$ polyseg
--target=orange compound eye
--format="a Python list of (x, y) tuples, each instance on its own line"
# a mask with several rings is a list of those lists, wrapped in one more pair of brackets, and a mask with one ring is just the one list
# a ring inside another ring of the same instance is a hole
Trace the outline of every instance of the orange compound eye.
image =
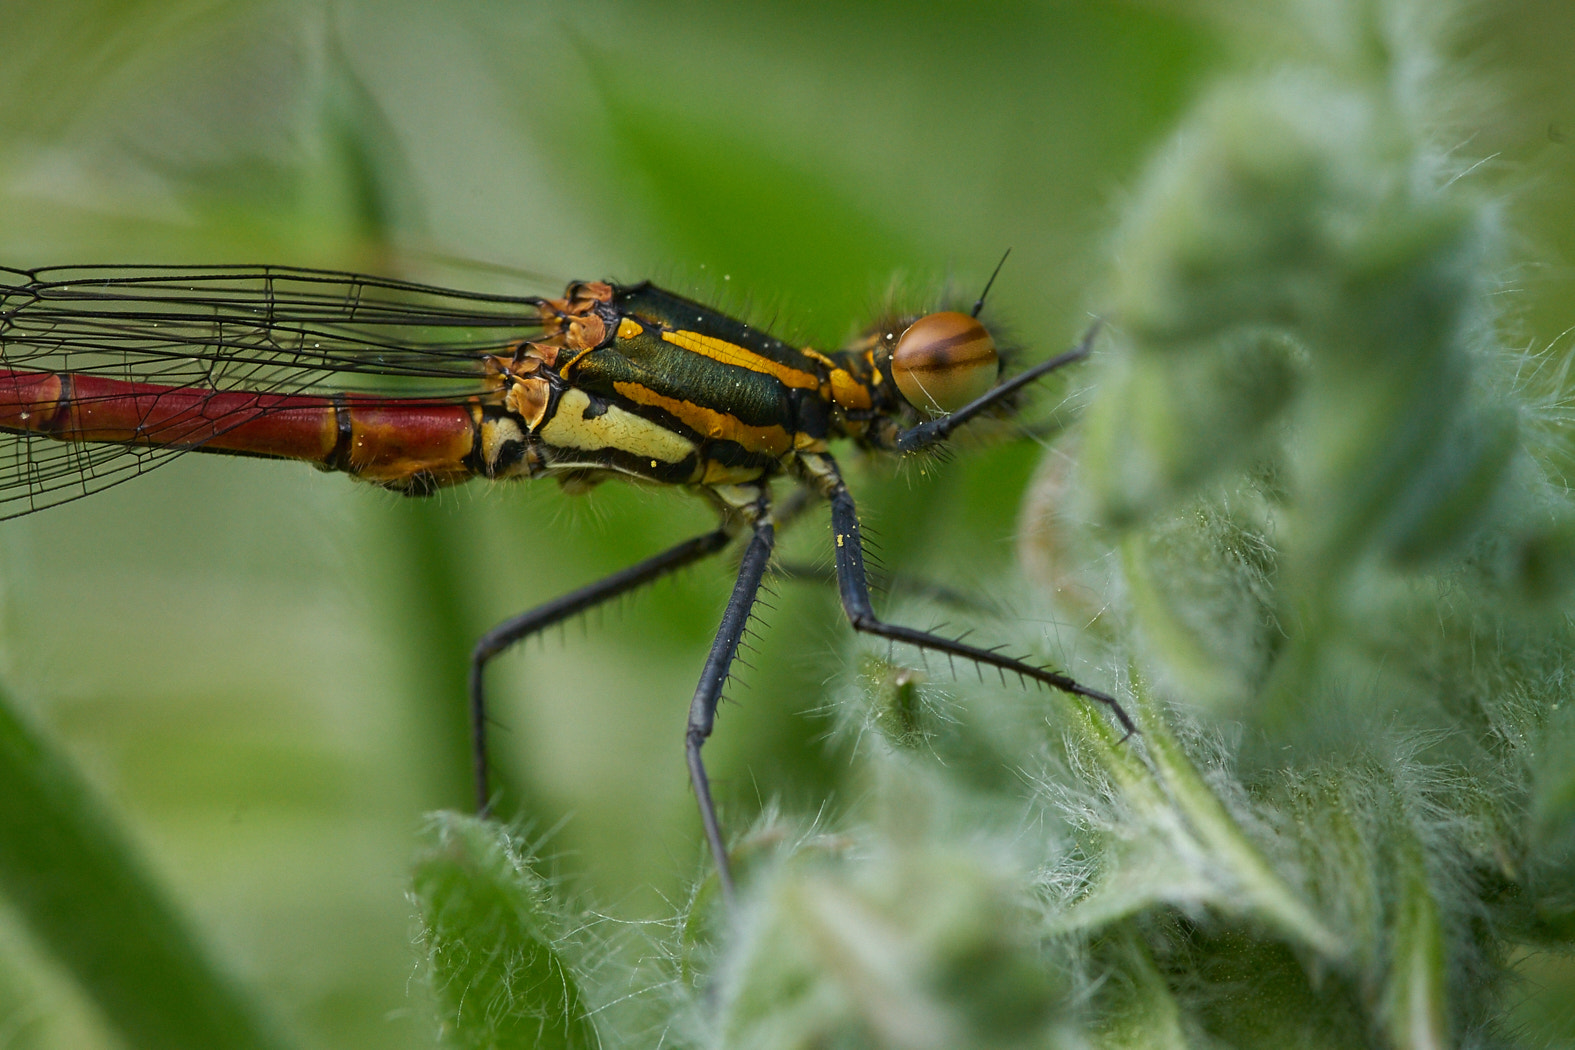
[(908, 327), (899, 338), (891, 359), (892, 376), (904, 398), (916, 408), (945, 413), (953, 412), (987, 392), (995, 385), (999, 369), (999, 359), (992, 337), (978, 320), (961, 312), (940, 312), (924, 316)]

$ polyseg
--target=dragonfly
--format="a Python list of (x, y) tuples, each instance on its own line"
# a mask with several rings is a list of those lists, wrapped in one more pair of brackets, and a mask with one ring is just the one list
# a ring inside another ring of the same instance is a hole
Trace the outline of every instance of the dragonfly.
[(715, 507), (716, 528), (495, 626), (473, 648), (467, 686), (478, 812), (490, 811), (485, 673), (493, 657), (534, 634), (735, 545), (743, 546), (737, 576), (688, 710), (685, 761), (725, 899), (734, 897), (733, 872), (701, 753), (762, 583), (770, 570), (781, 509), (772, 503), (774, 482), (792, 483), (800, 500), (829, 504), (836, 586), (849, 624), (859, 632), (1022, 677), (1104, 707), (1129, 736), (1136, 727), (1115, 697), (1051, 668), (955, 638), (884, 621), (872, 604), (856, 505), (830, 447), (836, 439), (895, 456), (937, 450), (967, 421), (1008, 410), (1025, 386), (1090, 354), (1095, 329), (1072, 348), (1003, 381), (995, 338), (979, 318), (990, 284), (969, 312), (950, 310), (882, 319), (842, 350), (792, 346), (758, 327), (650, 283), (572, 282), (560, 297), (494, 295), (346, 272), (275, 266), (227, 267), (79, 266), (0, 270), (0, 520), (28, 514), (103, 490), (189, 452), (302, 461), (415, 497), (472, 479), (553, 479), (573, 494), (611, 478), (686, 489)]

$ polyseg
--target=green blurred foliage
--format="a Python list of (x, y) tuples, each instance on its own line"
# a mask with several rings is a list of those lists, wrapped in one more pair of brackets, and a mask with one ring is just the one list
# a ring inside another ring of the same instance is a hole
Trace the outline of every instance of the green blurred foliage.
[(533, 1046), (547, 1050), (589, 1050), (602, 1045), (573, 969), (575, 962), (565, 960), (556, 931), (565, 921), (550, 911), (551, 890), (531, 868), (523, 851), (479, 818), (440, 813), (429, 830), (430, 847), (414, 866), (413, 891), (423, 922), (423, 946), (430, 962), (429, 983), (439, 1004), (440, 1037), (445, 1044), (463, 1047)]
[[(1276, 28), (1217, 30), (1255, 16), (1249, 3), (896, 4), (868, 3), (511, 5), (483, 2), (0, 2), (0, 263), (267, 261), (358, 269), (533, 293), (575, 277), (654, 278), (803, 339), (834, 344), (886, 304), (969, 299), (1007, 246), (1014, 251), (989, 305), (1035, 360), (1084, 328), (1116, 215), (1156, 144), (1226, 69), (1250, 68)], [(708, 527), (705, 508), (671, 494), (611, 486), (572, 501), (547, 486), (459, 490), (419, 505), (299, 467), (189, 457), (129, 486), (0, 529), (0, 655), (6, 680), (86, 774), (210, 948), (305, 1046), (429, 1044), (432, 1008), (412, 984), (405, 873), (425, 810), (466, 804), (469, 783), (461, 684), (470, 641), (493, 622)], [(541, 864), (630, 920), (669, 917), (704, 863), (679, 743), (686, 702), (727, 590), (727, 564), (697, 568), (500, 662), (492, 677), (504, 813), (547, 830)], [(982, 791), (1023, 770), (1022, 742), (1044, 713), (1009, 691), (990, 720), (903, 691), (904, 668), (870, 671), (885, 647), (852, 656), (832, 593), (781, 581), (707, 752), (729, 827), (742, 830), (762, 808), (837, 815), (870, 790), (862, 734), (898, 720), (917, 755), (940, 755)], [(1461, 63), (1502, 97), (1463, 133), (1461, 151), (1492, 160), (1463, 179), (1498, 197), (1532, 264), (1502, 275), (1515, 295), (1511, 344), (1552, 350), (1524, 380), (1531, 404), (1561, 420), (1569, 283), (1563, 261), (1575, 256), (1575, 101), (1564, 74), (1575, 18), (1561, 3), (1518, 0), (1481, 8)], [(1016, 515), (1041, 450), (1029, 442), (966, 445), (954, 461), (920, 467), (849, 463), (869, 530), (890, 570), (984, 591), (1012, 572)], [(1240, 700), (1278, 643), (1261, 632), (1262, 573), (1220, 572), (1231, 601), (1177, 602), (1163, 592), (1209, 574), (1144, 572), (1194, 554), (1257, 566), (1250, 542), (1275, 489), (1270, 477), (1193, 523), (1127, 543), (1121, 558), (1173, 673), (1203, 693)], [(1264, 435), (1291, 392), (1286, 347), (1245, 341), (1184, 362), (1139, 397), (1154, 446), (1190, 462), (1163, 468), (1181, 489)], [(964, 873), (963, 915), (889, 951), (938, 969), (864, 971), (902, 995), (980, 953), (994, 962), (967, 972), (997, 991), (1021, 977), (1019, 945), (1003, 934), (1021, 907), (986, 856)], [(98, 1022), (47, 967), (0, 966), (0, 1025), (28, 1022), (40, 1046), (73, 1045)], [(1185, 964), (1130, 931), (1099, 949), (1123, 960), (1110, 1014), (1150, 1033), (1180, 1015), (1164, 986)], [(831, 907), (900, 929), (929, 886), (847, 884), (812, 900), (802, 887), (820, 875), (791, 867), (767, 888), (791, 907)], [(755, 931), (757, 947), (787, 940), (777, 973), (742, 966), (729, 1023), (753, 1031), (744, 990), (796, 980), (822, 943), (788, 925)], [(861, 674), (890, 683), (892, 705), (861, 729), (832, 716), (825, 684)], [(1460, 526), (1431, 511), (1458, 503), (1452, 492), (1411, 503), (1398, 554)], [(1571, 549), (1555, 526), (1523, 544), (1523, 577), (1547, 582)], [(1029, 648), (1069, 642), (1033, 621), (1084, 622), (1012, 590)], [(1212, 445), (1187, 446), (1166, 429), (1190, 409), (1230, 406)], [(1270, 879), (1249, 899), (1317, 950), (1318, 936)], [(1240, 968), (1283, 974), (1288, 996), (1311, 995), (1290, 957), (1241, 945)], [(1565, 770), (1543, 771), (1546, 835), (1567, 832)], [(825, 562), (827, 532), (812, 518), (786, 539), (786, 556)], [(1457, 459), (1490, 461), (1498, 430), (1473, 416)], [(1558, 1032), (1556, 995), (1528, 997), (1522, 1023)], [(0, 957), (34, 958), (21, 922), (0, 924)], [(1575, 983), (1564, 963), (1540, 961), (1537, 981)], [(1126, 476), (1110, 493), (1138, 502), (1152, 493)], [(1193, 812), (1219, 849), (1236, 833)], [(1063, 387), (1049, 384), (1033, 419), (1049, 418)], [(1223, 376), (1251, 395), (1210, 401)], [(909, 604), (919, 624), (960, 614)], [(1362, 999), (1336, 982), (1317, 1003)], [(750, 842), (769, 856), (769, 820)]]

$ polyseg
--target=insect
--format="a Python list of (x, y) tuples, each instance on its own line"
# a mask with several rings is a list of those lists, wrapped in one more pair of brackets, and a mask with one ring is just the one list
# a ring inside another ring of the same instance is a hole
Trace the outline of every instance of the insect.
[(561, 298), (495, 296), (347, 273), (283, 267), (199, 269), (89, 266), (0, 271), (0, 431), (13, 436), (0, 445), (0, 519), (29, 513), (115, 485), (186, 451), (302, 460), (417, 497), (477, 476), (493, 479), (552, 478), (574, 493), (614, 476), (687, 489), (712, 503), (718, 527), (495, 627), (475, 645), (468, 683), (478, 808), (489, 805), (484, 677), (489, 660), (515, 642), (742, 541), (739, 573), (689, 707), (685, 741), (687, 767), (725, 896), (733, 895), (728, 855), (702, 758), (721, 694), (772, 555), (776, 532), (771, 483), (784, 477), (830, 505), (837, 585), (843, 609), (855, 630), (1012, 673), (1103, 705), (1130, 735), (1135, 725), (1113, 697), (1060, 673), (949, 637), (884, 622), (870, 603), (857, 510), (829, 446), (835, 438), (898, 455), (936, 447), (967, 421), (1008, 403), (1017, 391), (1057, 368), (1087, 356), (1093, 338), (1002, 383), (994, 340), (979, 318), (984, 295), (970, 313), (942, 311), (878, 323), (847, 349), (831, 353), (789, 345), (750, 325), (651, 284), (571, 283)]

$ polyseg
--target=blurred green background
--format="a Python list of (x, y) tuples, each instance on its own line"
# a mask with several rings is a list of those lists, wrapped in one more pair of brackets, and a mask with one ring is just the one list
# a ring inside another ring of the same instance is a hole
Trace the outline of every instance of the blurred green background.
[[(1104, 239), (1130, 182), (1177, 115), (1215, 75), (1256, 62), (1250, 34), (1222, 29), (1251, 5), (1160, 3), (600, 3), (577, 5), (261, 2), (0, 2), (0, 264), (22, 266), (80, 262), (279, 263), (351, 268), (530, 295), (574, 278), (655, 279), (803, 340), (835, 345), (891, 300), (911, 305), (974, 294), (1004, 249), (1014, 250), (989, 307), (1036, 358), (1066, 345), (1098, 307)], [(431, 1026), (414, 986), (406, 872), (423, 812), (469, 804), (462, 680), (470, 642), (491, 623), (710, 527), (700, 502), (614, 484), (572, 500), (549, 485), (469, 486), (419, 504), (296, 465), (189, 456), (133, 484), (0, 528), (0, 672), (28, 711), (79, 763), (209, 944), (306, 1045), (428, 1045)], [(684, 712), (730, 582), (721, 558), (499, 661), (491, 679), (504, 812), (550, 833), (545, 852), (616, 920), (660, 919), (705, 861), (680, 749)], [(1575, 237), (1575, 12), (1555, 0), (1480, 4), (1459, 61), (1500, 97), (1459, 148), (1488, 160), (1474, 176), (1499, 189), (1527, 250), (1508, 280), (1513, 343), (1567, 353)], [(707, 751), (728, 825), (740, 829), (763, 804), (836, 813), (846, 745), (830, 742), (825, 683), (846, 668), (849, 636), (830, 589), (782, 582)], [(1042, 448), (1024, 441), (972, 449), (936, 472), (850, 462), (853, 490), (890, 569), (976, 590), (1012, 571), (1016, 505)], [(107, 1038), (15, 919), (0, 909), (0, 1044), (90, 1046)], [(823, 562), (827, 530), (817, 514), (789, 535), (784, 554)]]

